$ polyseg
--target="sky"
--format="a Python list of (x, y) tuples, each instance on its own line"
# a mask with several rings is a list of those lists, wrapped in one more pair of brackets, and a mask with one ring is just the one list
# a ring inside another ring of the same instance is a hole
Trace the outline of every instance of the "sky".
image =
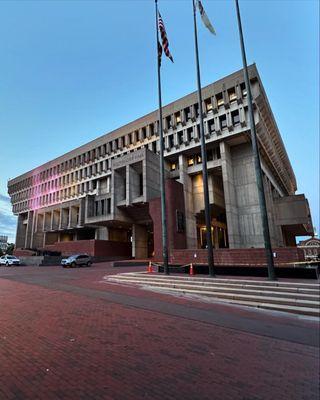
[[(7, 190), (7, 181), (35, 167), (139, 117), (157, 108), (156, 54), (154, 0), (84, 1), (77, 0), (31, 1), (1, 0), (0, 6), (0, 234), (8, 234), (10, 242), (15, 240), (16, 218), (12, 215)], [(319, 2), (311, 0), (269, 1), (239, 0), (247, 53), (248, 63), (255, 62), (257, 66), (297, 179), (299, 193), (304, 193), (309, 200), (314, 225), (319, 233)], [(174, 64), (167, 59), (162, 62), (163, 104), (168, 103), (196, 90), (192, 12), (192, 0), (159, 0), (159, 8), (166, 27)], [(234, 1), (203, 0), (203, 5), (217, 32), (215, 37), (199, 22), (199, 43), (202, 86), (206, 85), (242, 68)]]

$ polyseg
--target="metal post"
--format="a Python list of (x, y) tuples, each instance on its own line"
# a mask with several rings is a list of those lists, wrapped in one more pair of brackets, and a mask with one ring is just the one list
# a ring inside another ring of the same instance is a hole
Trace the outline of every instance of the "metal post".
[(251, 136), (252, 146), (257, 184), (260, 208), (262, 220), (263, 232), (268, 268), (268, 275), (270, 280), (276, 280), (270, 236), (266, 203), (261, 165), (256, 132), (252, 102), (252, 96), (248, 72), (246, 56), (241, 21), (239, 5), (238, 0), (235, 0), (236, 4), (236, 7), (241, 48), (244, 72), (244, 76), (248, 99), (248, 105)]
[(164, 158), (164, 150), (163, 135), (162, 112), (162, 104), (161, 87), (161, 83), (160, 64), (158, 54), (159, 33), (158, 28), (158, 7), (157, 0), (155, 0), (156, 18), (156, 37), (157, 41), (156, 45), (157, 53), (157, 62), (158, 84), (159, 112), (159, 127), (160, 149), (160, 180), (161, 202), (161, 212), (162, 234), (163, 262), (164, 266), (164, 272), (167, 276), (169, 273), (168, 258), (167, 235), (166, 207), (165, 196), (165, 181)]
[(193, 4), (194, 30), (195, 47), (196, 67), (197, 75), (198, 97), (199, 108), (200, 126), (201, 152), (202, 164), (203, 168), (202, 171), (204, 195), (205, 211), (206, 234), (207, 244), (207, 255), (209, 271), (209, 275), (213, 277), (214, 275), (214, 266), (213, 251), (211, 231), (211, 218), (210, 211), (209, 194), (208, 183), (207, 160), (206, 149), (204, 131), (203, 114), (202, 103), (201, 84), (200, 73), (199, 58), (198, 45), (197, 32), (196, 11), (196, 7), (195, 2), (196, 1), (192, 0)]

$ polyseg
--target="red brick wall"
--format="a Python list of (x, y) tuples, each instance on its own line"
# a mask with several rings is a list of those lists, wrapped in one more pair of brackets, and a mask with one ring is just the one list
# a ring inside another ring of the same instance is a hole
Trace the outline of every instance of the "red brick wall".
[(34, 251), (30, 250), (20, 249), (18, 248), (13, 251), (13, 255), (17, 257), (30, 256), (34, 256), (36, 253)]
[[(265, 249), (257, 248), (253, 249), (220, 249), (214, 250), (214, 262), (218, 265), (244, 265), (242, 264), (253, 265), (266, 264)], [(185, 249), (183, 250), (173, 250), (170, 254), (170, 262), (174, 264), (185, 264), (193, 262), (199, 264), (207, 264), (207, 251), (203, 249)], [(274, 258), (275, 264), (279, 264), (286, 263), (304, 261), (304, 255), (302, 250), (294, 247), (289, 247), (285, 248), (277, 248), (272, 250), (277, 256)], [(198, 257), (193, 257), (195, 253)]]
[[(177, 232), (176, 225), (176, 210), (181, 211), (185, 213), (183, 186), (177, 181), (168, 179), (166, 182), (166, 195), (167, 219), (168, 245), (169, 249), (182, 249), (186, 247), (186, 237), (185, 232), (183, 233)], [(156, 198), (149, 201), (149, 213), (153, 221), (154, 241), (154, 247), (155, 259), (162, 259), (162, 236), (161, 213), (161, 205), (160, 198)]]
[(46, 250), (62, 252), (60, 253), (64, 256), (66, 256), (78, 253), (86, 253), (92, 256), (101, 257), (110, 257), (114, 256), (118, 257), (129, 258), (131, 257), (131, 243), (118, 242), (105, 240), (80, 240), (78, 241), (74, 241), (58, 242), (53, 245), (49, 245), (45, 246)]

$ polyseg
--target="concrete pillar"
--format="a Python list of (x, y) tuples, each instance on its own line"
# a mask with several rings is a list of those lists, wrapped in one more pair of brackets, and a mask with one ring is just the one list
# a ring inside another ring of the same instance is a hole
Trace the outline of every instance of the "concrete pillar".
[(226, 143), (222, 142), (220, 144), (220, 148), (222, 167), (222, 174), (223, 184), (225, 203), (227, 223), (228, 232), (229, 248), (237, 248), (241, 247), (239, 227), (238, 213), (238, 209), (234, 181), (232, 160), (229, 147)]
[(192, 180), (187, 171), (187, 159), (182, 153), (179, 157), (179, 170), (180, 174), (179, 181), (183, 186), (185, 207), (186, 235), (187, 244), (187, 248), (197, 248), (197, 239), (196, 224), (196, 220), (194, 212), (193, 197)]
[(147, 231), (147, 227), (141, 225), (133, 224), (132, 229), (132, 257), (133, 257), (137, 259), (144, 259), (148, 257), (148, 252)]
[(108, 227), (100, 227), (95, 230), (95, 239), (98, 240), (109, 240), (109, 232)]

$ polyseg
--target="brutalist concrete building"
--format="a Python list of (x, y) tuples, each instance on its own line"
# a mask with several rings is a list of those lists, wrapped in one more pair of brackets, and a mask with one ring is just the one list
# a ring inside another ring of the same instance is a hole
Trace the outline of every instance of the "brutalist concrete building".
[[(161, 255), (161, 235), (158, 110), (104, 135), (8, 182), (8, 191), (11, 198), (14, 214), (18, 215), (16, 247), (27, 249), (50, 249), (68, 253), (86, 251), (92, 254), (142, 258)], [(203, 88), (206, 145), (207, 149), (211, 214), (212, 236), (215, 249), (263, 248), (264, 244), (248, 122), (247, 99), (242, 69)], [(206, 247), (202, 174), (197, 96), (196, 91), (163, 107), (164, 125), (165, 157), (167, 170), (166, 188), (168, 220), (169, 249), (171, 253), (178, 249), (200, 249)], [(256, 67), (252, 64), (249, 69), (254, 101), (255, 118), (260, 148), (272, 243), (275, 248), (295, 246), (295, 236), (311, 235), (313, 231), (308, 201), (303, 194), (296, 195), (297, 186), (295, 176)]]

